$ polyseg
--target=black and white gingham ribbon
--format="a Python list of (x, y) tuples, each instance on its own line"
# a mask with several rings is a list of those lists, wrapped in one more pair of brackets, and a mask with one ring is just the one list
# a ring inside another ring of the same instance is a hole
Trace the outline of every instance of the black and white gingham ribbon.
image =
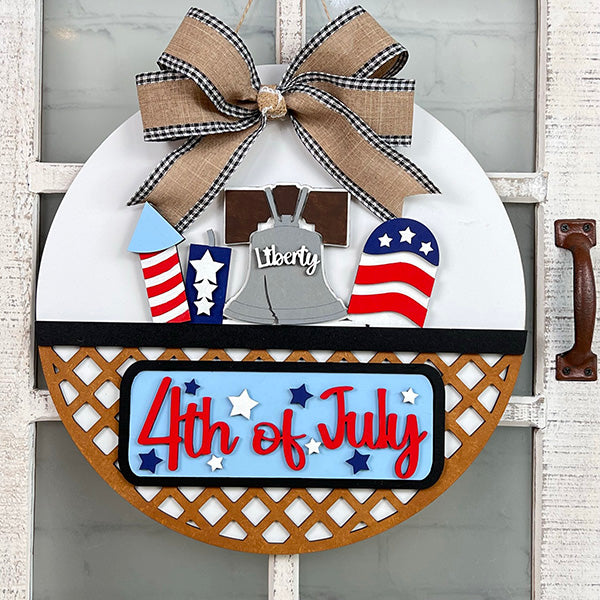
[[(410, 145), (411, 135), (379, 135), (361, 118), (336, 97), (318, 87), (318, 83), (330, 83), (342, 88), (365, 91), (394, 92), (410, 92), (414, 90), (414, 80), (391, 79), (404, 67), (409, 53), (400, 43), (394, 43), (379, 52), (350, 77), (314, 71), (297, 74), (297, 70), (328, 37), (365, 11), (359, 6), (348, 10), (332, 21), (313, 37), (293, 60), (276, 89), (283, 93), (300, 93), (308, 95), (329, 109), (345, 117), (358, 133), (383, 155), (405, 171), (429, 193), (439, 193), (438, 189), (425, 173), (392, 145)], [(135, 78), (138, 86), (184, 79), (192, 80), (207, 96), (219, 112), (229, 118), (213, 122), (176, 124), (145, 129), (144, 136), (147, 141), (162, 141), (187, 138), (183, 145), (166, 156), (144, 182), (128, 203), (141, 204), (180, 157), (197, 147), (204, 136), (243, 131), (254, 128), (233, 153), (219, 175), (208, 189), (175, 225), (178, 231), (184, 231), (215, 197), (238, 166), (266, 124), (267, 118), (259, 110), (229, 103), (205, 74), (195, 66), (165, 52), (157, 60), (161, 71), (154, 73), (142, 73)], [(380, 218), (388, 219), (394, 216), (390, 211), (340, 169), (295, 117), (290, 114), (295, 131), (313, 157), (344, 187)], [(252, 87), (259, 93), (261, 84), (255, 64), (245, 44), (233, 30), (213, 16), (197, 8), (192, 8), (186, 15), (211, 27), (230, 42), (247, 64)], [(387, 70), (378, 79), (370, 76), (389, 62)]]

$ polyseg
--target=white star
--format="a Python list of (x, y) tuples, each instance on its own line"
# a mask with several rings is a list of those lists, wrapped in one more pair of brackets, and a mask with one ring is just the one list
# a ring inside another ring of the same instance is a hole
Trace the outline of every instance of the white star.
[(216, 283), (216, 274), (218, 270), (222, 268), (225, 264), (213, 260), (210, 251), (207, 249), (201, 260), (191, 260), (190, 263), (196, 272), (195, 283), (205, 279), (206, 279), (213, 283)]
[(408, 227), (404, 230), (400, 230), (399, 232), (401, 236), (401, 242), (407, 242), (412, 245), (412, 239), (416, 234), (410, 230), (410, 227)]
[(238, 396), (228, 396), (228, 398), (232, 404), (232, 409), (229, 416), (241, 415), (250, 420), (252, 409), (259, 404), (249, 396), (247, 389), (244, 389), (242, 393)]
[(223, 457), (217, 457), (213, 454), (211, 458), (206, 464), (208, 464), (211, 468), (211, 472), (215, 472), (214, 471), (219, 469), (223, 469), (222, 463), (223, 459)]
[(401, 393), (403, 397), (403, 403), (409, 403), (414, 405), (415, 401), (415, 400), (419, 395), (414, 392), (412, 388), (410, 388), (406, 391), (402, 391)]
[(315, 438), (311, 438), (309, 442), (305, 444), (303, 444), (307, 447), (309, 455), (317, 453), (318, 454), (320, 454), (319, 449), (321, 443), (313, 439)]
[(378, 239), (380, 243), (380, 247), (390, 247), (390, 243), (392, 242), (392, 238), (390, 238), (385, 232), (383, 236), (378, 238)]
[(423, 253), (424, 253), (426, 257), (429, 253), (433, 251), (433, 249), (430, 242), (424, 243), (426, 242), (421, 242), (421, 246), (419, 251)]
[(210, 301), (206, 298), (201, 298), (200, 300), (193, 302), (196, 306), (198, 316), (199, 315), (205, 314), (210, 315), (211, 309), (215, 302)]
[(195, 290), (196, 288), (198, 298), (212, 298), (212, 294), (218, 285), (210, 283), (206, 278), (199, 283), (194, 283)]

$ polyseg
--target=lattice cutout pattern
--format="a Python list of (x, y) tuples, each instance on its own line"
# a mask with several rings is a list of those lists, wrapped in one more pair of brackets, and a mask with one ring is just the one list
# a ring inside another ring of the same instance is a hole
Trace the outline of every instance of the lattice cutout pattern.
[[(521, 356), (495, 356), (436, 354), (405, 355), (392, 353), (230, 350), (216, 349), (168, 349), (164, 350), (136, 348), (110, 349), (82, 347), (73, 352), (64, 352), (62, 348), (40, 347), (40, 355), (48, 386), (62, 420), (80, 450), (95, 469), (116, 491), (144, 513), (170, 528), (193, 538), (229, 549), (272, 554), (290, 554), (317, 551), (345, 545), (373, 536), (405, 520), (426, 506), (444, 492), (470, 465), (488, 440), (499, 421), (509, 400), (521, 362)], [(118, 469), (114, 434), (118, 434), (119, 400), (115, 401), (107, 391), (120, 386), (121, 376), (129, 365), (149, 356), (163, 360), (242, 361), (278, 361), (399, 363), (405, 361), (430, 364), (439, 370), (453, 400), (446, 405), (446, 461), (443, 474), (434, 486), (425, 490), (392, 490), (217, 488), (136, 487), (125, 480)], [(89, 419), (81, 426), (74, 417), (86, 404), (101, 417), (91, 425)], [(495, 402), (484, 401), (491, 393)], [(459, 374), (468, 374), (464, 383)], [(473, 423), (480, 423), (473, 431)]]

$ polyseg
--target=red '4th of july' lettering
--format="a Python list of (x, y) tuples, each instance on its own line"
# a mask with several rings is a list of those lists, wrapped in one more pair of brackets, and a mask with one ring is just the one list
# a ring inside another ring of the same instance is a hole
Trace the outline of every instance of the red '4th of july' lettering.
[[(152, 431), (172, 381), (170, 377), (164, 377), (160, 384), (138, 438), (138, 443), (142, 445), (168, 445), (168, 459), (167, 464), (170, 471), (177, 470), (179, 462), (179, 448), (182, 441), (187, 455), (193, 458), (211, 453), (213, 439), (218, 431), (220, 435), (220, 446), (222, 454), (231, 454), (240, 440), (236, 435), (230, 443), (230, 427), (222, 421), (211, 422), (210, 414), (212, 398), (203, 396), (202, 403), (202, 410), (198, 410), (198, 405), (193, 402), (189, 403), (185, 412), (181, 414), (181, 388), (177, 386), (171, 388), (169, 414), (169, 433), (165, 436), (152, 436)], [(194, 450), (194, 434), (198, 420), (201, 428), (201, 444), (198, 450)], [(183, 438), (180, 434), (181, 423), (183, 423)]]
[(377, 435), (375, 435), (375, 415), (371, 412), (365, 412), (362, 436), (358, 438), (357, 427), (357, 413), (352, 411), (346, 412), (346, 393), (355, 389), (350, 386), (336, 386), (326, 390), (320, 395), (323, 400), (335, 394), (337, 402), (337, 417), (335, 433), (332, 437), (325, 423), (320, 423), (317, 427), (324, 446), (329, 449), (335, 449), (340, 447), (346, 439), (351, 446), (355, 448), (367, 447), (371, 449), (391, 448), (397, 450), (402, 450), (395, 464), (395, 473), (399, 478), (404, 479), (410, 478), (416, 471), (419, 459), (419, 446), (428, 434), (425, 430), (420, 433), (416, 416), (412, 414), (407, 415), (403, 436), (399, 443), (397, 439), (398, 423), (398, 414), (387, 414), (386, 398), (387, 390), (383, 389), (377, 389)]
[[(281, 445), (283, 448), (284, 458), (288, 466), (294, 470), (298, 471), (303, 469), (306, 463), (306, 459), (304, 450), (296, 440), (306, 437), (305, 433), (293, 436), (292, 431), (293, 410), (287, 409), (283, 411), (282, 425), (280, 430), (275, 424), (268, 422), (261, 422), (255, 426), (252, 444), (253, 450), (260, 455), (266, 455), (272, 453)], [(270, 429), (272, 433), (272, 437), (267, 435), (266, 429)], [(263, 448), (263, 442), (268, 442), (267, 446)]]

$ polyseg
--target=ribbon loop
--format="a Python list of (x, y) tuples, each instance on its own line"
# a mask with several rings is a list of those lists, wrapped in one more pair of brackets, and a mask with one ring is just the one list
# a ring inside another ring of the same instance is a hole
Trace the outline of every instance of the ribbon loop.
[(356, 6), (346, 11), (332, 21), (314, 36), (299, 53), (290, 65), (282, 81), (283, 88), (296, 76), (313, 71), (352, 77), (367, 77), (388, 78), (397, 74), (404, 66), (408, 59), (408, 51), (385, 31), (362, 7)]
[(239, 36), (219, 20), (199, 9), (191, 8), (158, 62), (161, 72), (141, 74), (136, 78), (145, 140), (160, 141), (188, 138), (182, 146), (165, 157), (132, 198), (130, 204), (150, 201), (180, 232), (186, 229), (213, 199), (239, 164), (270, 118), (290, 117), (296, 133), (312, 155), (335, 179), (383, 220), (400, 214), (404, 197), (408, 195), (440, 192), (427, 175), (390, 144), (409, 145), (411, 140), (414, 96), (414, 80), (391, 79), (407, 63), (408, 51), (398, 43), (361, 7), (354, 7), (339, 16), (314, 36), (291, 63), (278, 86), (262, 86), (253, 60)]
[(194, 81), (174, 72), (165, 71), (157, 73), (143, 73), (136, 77), (138, 95), (144, 130), (144, 140), (149, 141), (163, 141), (235, 130), (246, 128), (256, 120), (256, 115), (250, 114), (251, 122), (247, 123), (248, 116), (242, 119), (221, 113), (210, 99)]
[(359, 117), (367, 123), (372, 130), (389, 144), (410, 145), (412, 137), (412, 128), (415, 80), (395, 79), (376, 79), (336, 76), (325, 73), (310, 72), (297, 76), (288, 88), (289, 93), (308, 89), (307, 86), (326, 92), (340, 101)]
[(162, 69), (174, 70), (202, 83), (208, 84), (215, 89), (225, 102), (233, 106), (243, 107), (243, 104), (256, 99), (256, 93), (260, 87), (260, 80), (253, 60), (246, 46), (239, 36), (223, 23), (211, 15), (199, 9), (192, 8), (188, 12), (166, 49), (157, 62)]

